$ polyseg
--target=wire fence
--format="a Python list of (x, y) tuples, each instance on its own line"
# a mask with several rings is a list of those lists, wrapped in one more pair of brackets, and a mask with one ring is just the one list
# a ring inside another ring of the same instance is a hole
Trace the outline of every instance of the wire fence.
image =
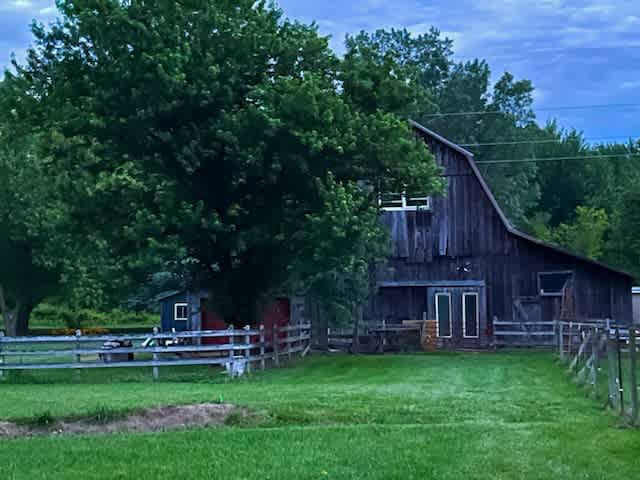
[(567, 372), (587, 388), (593, 397), (601, 399), (632, 425), (637, 425), (639, 417), (638, 382), (638, 343), (639, 329), (635, 327), (613, 325), (609, 322), (598, 323), (556, 322), (556, 350), (562, 362), (567, 365)]

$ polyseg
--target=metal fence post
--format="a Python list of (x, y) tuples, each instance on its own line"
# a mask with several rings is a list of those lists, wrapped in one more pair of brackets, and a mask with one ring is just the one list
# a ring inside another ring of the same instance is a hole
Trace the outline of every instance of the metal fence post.
[[(156, 381), (159, 379), (159, 367), (155, 365), (152, 368), (152, 372), (153, 380)], [(157, 339), (154, 338), (155, 342), (154, 348), (154, 352), (152, 356), (153, 363), (155, 364), (158, 360), (158, 355), (156, 352), (158, 344)], [(154, 337), (158, 335), (159, 331), (158, 327), (153, 327), (153, 333)]]
[(277, 324), (275, 324), (272, 330), (273, 352), (275, 365), (278, 366), (279, 364), (279, 328)]
[[(251, 353), (251, 348), (248, 346), (251, 342), (250, 336), (249, 334), (245, 334), (244, 339), (246, 347), (244, 352), (247, 364), (246, 362), (246, 367), (247, 373), (251, 373), (251, 359), (250, 361)], [(250, 329), (250, 326), (246, 325), (244, 329), (247, 333)]]
[(631, 423), (634, 424), (638, 421), (638, 392), (637, 369), (637, 332), (635, 328), (630, 328), (629, 331), (630, 364), (630, 375), (631, 397)]
[(260, 367), (263, 371), (265, 368), (265, 331), (264, 324), (260, 324), (259, 328), (260, 334)]
[(292, 340), (290, 339), (295, 338), (295, 336), (291, 334), (296, 331), (295, 330), (291, 330), (291, 325), (287, 325), (288, 329), (287, 330), (286, 344), (287, 348), (287, 357), (289, 361), (291, 360), (292, 356)]
[(5, 335), (3, 331), (0, 331), (0, 380), (4, 379), (5, 373), (3, 368), (2, 368), (5, 362), (5, 358), (2, 354), (4, 335)]
[(565, 360), (564, 343), (564, 324), (561, 320), (558, 323), (558, 334), (559, 340), (558, 339), (559, 348), (559, 352), (560, 358), (563, 362)]

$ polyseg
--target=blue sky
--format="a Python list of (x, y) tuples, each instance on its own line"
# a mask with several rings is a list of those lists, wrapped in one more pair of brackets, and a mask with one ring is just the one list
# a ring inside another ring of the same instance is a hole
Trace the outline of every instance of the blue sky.
[[(535, 103), (540, 121), (555, 116), (562, 126), (582, 129), (588, 137), (640, 136), (640, 107), (588, 109), (580, 110), (548, 110), (561, 106), (616, 104), (640, 104), (640, 5), (637, 0), (335, 0), (280, 0), (280, 4), (287, 15), (307, 22), (315, 20), (323, 34), (332, 35), (332, 46), (339, 51), (347, 33), (384, 28), (405, 28), (416, 33), (425, 32), (432, 24), (455, 41), (456, 57), (462, 60), (478, 57), (487, 59), (496, 77), (506, 70), (521, 78), (531, 79), (536, 87)], [(54, 0), (0, 0), (0, 66), (8, 64), (13, 51), (20, 59), (30, 42), (29, 22), (34, 18), (45, 23), (55, 18)]]

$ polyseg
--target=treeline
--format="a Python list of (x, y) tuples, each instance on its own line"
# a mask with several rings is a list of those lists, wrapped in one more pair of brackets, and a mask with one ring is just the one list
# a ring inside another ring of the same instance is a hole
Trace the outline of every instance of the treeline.
[[(639, 145), (588, 146), (578, 133), (535, 123), (531, 83), (506, 73), (492, 86), (486, 61), (453, 62), (453, 44), (436, 30), (414, 37), (403, 31), (381, 31), (347, 37), (344, 57), (337, 56), (315, 26), (289, 21), (276, 7), (252, 0), (183, 2), (130, 2), (107, 0), (95, 3), (59, 2), (60, 18), (54, 25), (33, 25), (33, 43), (23, 63), (15, 63), (0, 85), (0, 307), (8, 334), (26, 333), (32, 310), (47, 299), (77, 311), (88, 308), (113, 308), (127, 303), (139, 310), (158, 290), (153, 273), (163, 272), (167, 288), (196, 284), (211, 291), (213, 308), (231, 322), (252, 322), (271, 296), (287, 291), (318, 297), (337, 316), (357, 318), (359, 305), (370, 294), (369, 267), (388, 253), (388, 239), (378, 221), (377, 194), (404, 189), (437, 195), (443, 188), (440, 172), (426, 146), (414, 138), (406, 118), (414, 118), (459, 143), (507, 143), (473, 148), (479, 161), (554, 156), (584, 155), (585, 161), (500, 164), (480, 164), (512, 222), (567, 247), (637, 272), (638, 193), (637, 160), (619, 156), (603, 161), (585, 157), (635, 153)], [(447, 112), (477, 112), (472, 115), (438, 115)], [(555, 141), (531, 144), (532, 139)]]

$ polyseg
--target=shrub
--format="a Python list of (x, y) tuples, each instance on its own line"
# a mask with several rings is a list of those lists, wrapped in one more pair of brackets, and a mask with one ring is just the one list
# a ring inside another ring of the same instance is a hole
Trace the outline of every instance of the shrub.
[(86, 309), (73, 310), (65, 306), (49, 304), (44, 303), (38, 306), (32, 314), (30, 321), (31, 327), (52, 327), (56, 328), (65, 327), (70, 330), (81, 328), (83, 331), (89, 327), (115, 327), (123, 325), (132, 325), (149, 326), (156, 325), (159, 321), (158, 315), (154, 313), (144, 312), (133, 312), (116, 309), (105, 312)]

